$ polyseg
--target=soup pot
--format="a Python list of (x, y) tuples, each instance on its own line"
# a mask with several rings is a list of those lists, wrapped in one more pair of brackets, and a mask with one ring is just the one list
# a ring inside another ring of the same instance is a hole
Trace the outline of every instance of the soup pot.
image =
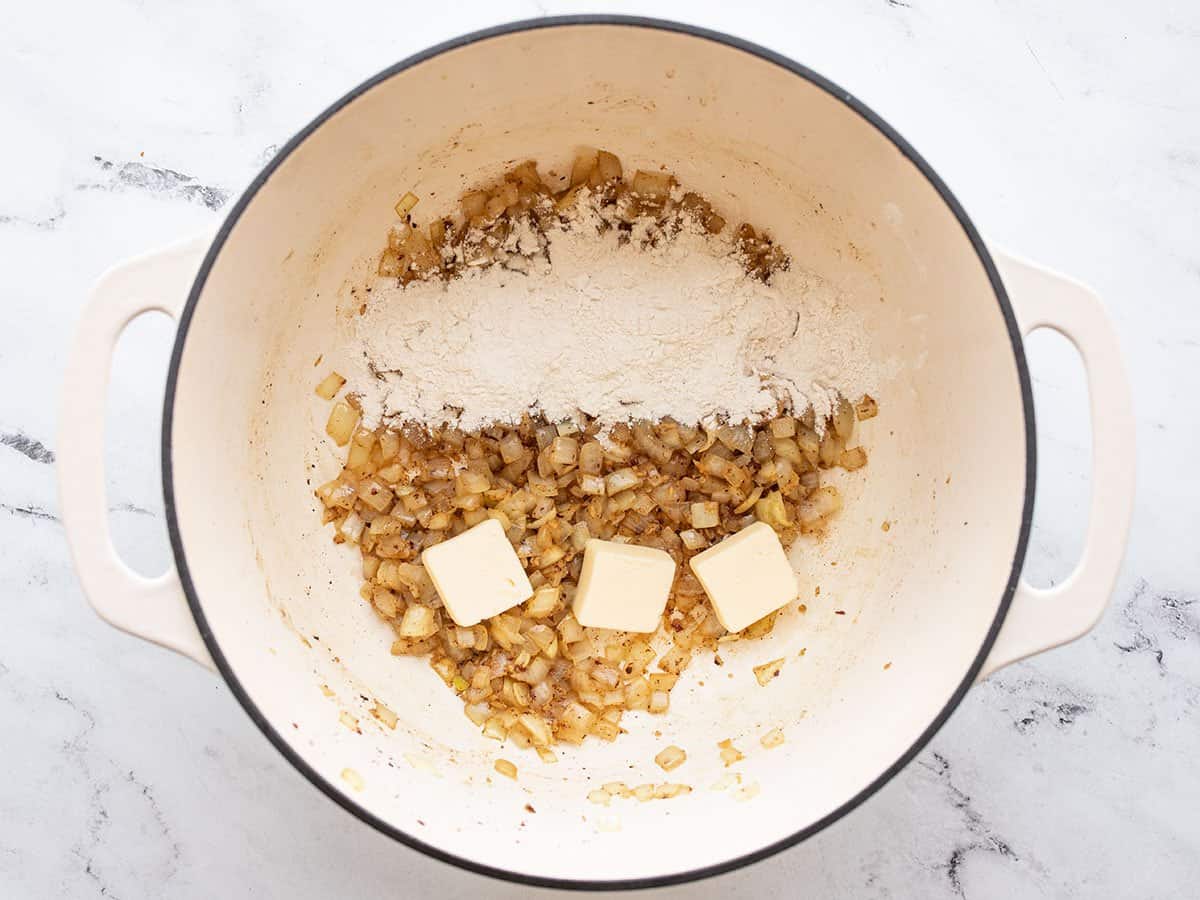
[[(921, 750), (977, 680), (1007, 663), (1084, 635), (1102, 613), (1121, 562), (1133, 502), (1134, 426), (1116, 338), (1096, 297), (1084, 286), (989, 248), (945, 184), (888, 124), (845, 91), (794, 61), (730, 37), (663, 21), (590, 15), (525, 22), (468, 35), (407, 59), (352, 90), (283, 148), (232, 207), (217, 233), (120, 264), (97, 282), (67, 362), (59, 459), (63, 518), (84, 590), (103, 619), (217, 670), (265, 737), (323, 793), (373, 827), (431, 856), (488, 875), (542, 885), (607, 888), (657, 885), (708, 876), (760, 859), (810, 836), (862, 803)], [(791, 558), (821, 590), (762, 639), (721, 645), (722, 667), (702, 653), (678, 683), (668, 715), (627, 714), (619, 740), (558, 747), (556, 764), (483, 737), (425, 660), (390, 656), (391, 631), (357, 596), (361, 569), (356, 549), (332, 544), (312, 489), (341, 469), (338, 452), (322, 431), (329, 407), (312, 389), (346, 352), (356, 287), (369, 280), (398, 196), (411, 189), (430, 216), (451, 210), (461, 192), (527, 157), (561, 171), (580, 145), (613, 149), (628, 168), (663, 164), (731, 220), (763, 226), (803, 266), (834, 284), (866, 324), (874, 354), (899, 363), (879, 392), (880, 415), (859, 427), (871, 464), (840, 483), (846, 504), (822, 542), (798, 541)], [(136, 576), (114, 555), (106, 515), (102, 430), (111, 348), (130, 318), (153, 308), (178, 320), (162, 423), (162, 487), (175, 566), (158, 579)], [(1091, 397), (1094, 484), (1085, 550), (1074, 574), (1050, 591), (1020, 581), (1035, 492), (1035, 420), (1022, 337), (1040, 326), (1062, 331), (1083, 355)], [(589, 804), (587, 793), (610, 781), (690, 784), (692, 793), (668, 799)], [(671, 743), (688, 751), (688, 762), (665, 776), (652, 760)], [(780, 676), (760, 687), (751, 667), (782, 657)], [(746, 758), (726, 769), (716, 744), (728, 738)], [(498, 757), (517, 763), (517, 780), (496, 776)], [(766, 750), (759, 738), (778, 727), (786, 741)]]

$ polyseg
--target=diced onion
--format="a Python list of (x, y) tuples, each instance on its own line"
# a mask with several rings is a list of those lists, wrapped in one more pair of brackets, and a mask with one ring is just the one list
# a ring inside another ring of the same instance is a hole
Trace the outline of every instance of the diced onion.
[(545, 720), (538, 716), (531, 714), (524, 714), (519, 717), (519, 721), (529, 735), (535, 746), (548, 746), (552, 741), (552, 732)]
[(820, 441), (816, 434), (810, 428), (798, 426), (795, 440), (809, 466), (816, 466), (819, 458)]
[(639, 170), (635, 173), (632, 183), (632, 188), (635, 193), (649, 198), (660, 199), (666, 199), (670, 191), (672, 180), (672, 176), (668, 173)]
[(774, 728), (763, 735), (760, 739), (760, 743), (764, 748), (769, 749), (779, 746), (784, 743), (785, 739), (783, 731), (779, 728)]
[(405, 218), (417, 204), (419, 202), (419, 198), (411, 192), (406, 192), (400, 199), (395, 206), (395, 211), (400, 218)]
[(570, 466), (575, 464), (578, 456), (579, 448), (578, 441), (573, 438), (560, 435), (554, 438), (551, 444), (551, 461), (557, 466)]
[(548, 585), (537, 589), (526, 605), (526, 613), (532, 618), (543, 618), (552, 614), (557, 607), (561, 596), (561, 588), (556, 585)]
[(773, 437), (778, 438), (790, 438), (795, 436), (796, 432), (796, 420), (790, 416), (780, 416), (770, 422), (770, 430)]
[(651, 784), (643, 784), (635, 787), (632, 791), (633, 797), (640, 802), (646, 802), (654, 798), (655, 792), (655, 786)]
[(315, 390), (316, 394), (323, 399), (328, 400), (332, 400), (345, 383), (345, 378), (335, 371), (331, 371), (318, 385)]
[(354, 542), (358, 541), (364, 529), (365, 524), (361, 517), (355, 512), (350, 512), (345, 518), (339, 528), (339, 533), (347, 540)]
[(746, 425), (736, 426), (725, 425), (717, 428), (717, 439), (729, 450), (740, 453), (749, 453), (752, 447), (754, 438), (753, 432)]
[(406, 638), (425, 638), (437, 632), (437, 624), (433, 610), (418, 604), (412, 604), (405, 611), (399, 629), (400, 636)]
[(654, 757), (655, 761), (664, 771), (670, 771), (680, 766), (686, 761), (687, 755), (685, 751), (677, 746), (671, 745), (666, 748)]
[(709, 528), (716, 527), (719, 523), (719, 505), (715, 502), (697, 502), (691, 504), (690, 509), (691, 522), (694, 528)]
[(764, 686), (780, 674), (785, 658), (779, 658), (752, 668), (760, 686)]
[(577, 155), (572, 167), (570, 182), (572, 188), (587, 184), (597, 161), (597, 154), (593, 151), (586, 151)]
[(770, 525), (778, 530), (791, 526), (791, 521), (783, 502), (782, 494), (778, 491), (772, 491), (757, 501), (755, 505), (755, 514), (758, 520)]
[(579, 452), (578, 462), (580, 471), (585, 474), (595, 476), (600, 475), (604, 456), (603, 449), (600, 443), (596, 441), (589, 441), (582, 445)]
[(335, 442), (339, 446), (345, 446), (349, 441), (359, 420), (360, 414), (356, 408), (342, 401), (335, 404), (330, 413), (326, 426), (326, 432)]
[(580, 476), (579, 481), (579, 486), (582, 493), (586, 495), (595, 496), (601, 496), (605, 494), (606, 490), (606, 483), (604, 479), (596, 475), (589, 475), (585, 474)]
[(869, 395), (864, 395), (855, 406), (856, 415), (859, 421), (864, 421), (875, 417), (878, 413), (878, 406), (875, 400)]
[(614, 495), (639, 485), (642, 481), (642, 476), (635, 470), (631, 468), (623, 468), (609, 474), (605, 480), (606, 489), (609, 496)]
[(725, 766), (728, 767), (741, 760), (744, 759), (744, 754), (734, 747), (730, 738), (717, 743), (720, 750), (720, 757)]
[(622, 167), (619, 158), (610, 152), (601, 150), (597, 154), (595, 172), (596, 179), (601, 184), (620, 179), (622, 175)]
[(817, 489), (805, 500), (800, 503), (798, 513), (799, 520), (802, 528), (811, 529), (824, 519), (838, 511), (841, 507), (841, 497), (833, 486), (824, 486)]
[(844, 396), (839, 396), (837, 401), (834, 415), (832, 419), (834, 430), (844, 443), (851, 438), (855, 422), (855, 409)]
[(819, 462), (822, 467), (828, 468), (837, 464), (844, 448), (844, 441), (841, 436), (832, 429), (828, 429), (821, 439), (819, 447)]
[(867, 455), (865, 449), (860, 446), (845, 450), (841, 454), (838, 460), (838, 465), (849, 471), (853, 471), (861, 468), (867, 464)]
[(740, 515), (753, 508), (761, 496), (763, 489), (761, 485), (756, 485), (744, 501), (736, 506), (733, 510), (734, 515)]

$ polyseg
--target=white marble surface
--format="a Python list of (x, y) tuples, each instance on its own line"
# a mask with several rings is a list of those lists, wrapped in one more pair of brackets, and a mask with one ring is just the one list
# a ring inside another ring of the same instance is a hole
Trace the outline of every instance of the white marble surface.
[[(768, 44), (840, 82), (889, 119), (936, 166), (992, 240), (1095, 285), (1121, 330), (1136, 395), (1141, 462), (1136, 521), (1124, 572), (1103, 623), (1079, 643), (1007, 670), (975, 689), (919, 759), (857, 812), (807, 843), (745, 871), (658, 896), (993, 897), (1195, 896), (1200, 867), (1200, 562), (1194, 534), (1200, 437), (1195, 397), (1200, 386), (1200, 6), (1176, 2), (864, 0), (772, 6), (694, 2), (592, 5), (693, 21)], [(420, 5), (360, 0), (340, 4), (229, 0), (176, 4), (105, 1), (8, 5), (0, 16), (0, 266), (5, 327), (0, 334), (0, 591), (4, 612), (0, 643), (0, 897), (137, 897), (526, 896), (528, 892), (436, 864), (370, 831), (319, 795), (270, 748), (219, 680), (183, 659), (110, 630), (88, 610), (72, 571), (58, 520), (53, 467), (60, 360), (88, 285), (113, 260), (217, 223), (222, 205), (294, 131), (348, 87), (408, 53), (475, 27), (579, 7), (547, 1)], [(170, 325), (146, 319), (135, 323), (119, 360), (109, 451), (110, 497), (121, 549), (145, 570), (161, 569), (167, 559), (154, 441)], [(1033, 343), (1043, 465), (1029, 575), (1042, 584), (1063, 577), (1081, 544), (1088, 454), (1079, 370), (1061, 344), (1039, 336)]]

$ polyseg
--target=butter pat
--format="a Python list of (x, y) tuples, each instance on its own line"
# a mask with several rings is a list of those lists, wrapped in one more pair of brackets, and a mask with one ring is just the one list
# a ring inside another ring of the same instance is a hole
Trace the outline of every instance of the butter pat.
[(759, 522), (745, 528), (711, 548), (691, 558), (690, 566), (708, 595), (720, 623), (730, 632), (738, 632), (795, 599), (799, 592), (796, 575), (773, 528), (765, 523)]
[(644, 633), (653, 632), (657, 629), (674, 579), (676, 565), (671, 556), (662, 550), (595, 539), (590, 539), (585, 546), (584, 560), (573, 605), (573, 612), (579, 623), (585, 626)]
[(448, 613), (458, 626), (469, 627), (518, 605), (533, 595), (533, 589), (518, 557), (498, 520), (488, 519), (457, 536), (428, 548), (422, 553), (422, 561)]

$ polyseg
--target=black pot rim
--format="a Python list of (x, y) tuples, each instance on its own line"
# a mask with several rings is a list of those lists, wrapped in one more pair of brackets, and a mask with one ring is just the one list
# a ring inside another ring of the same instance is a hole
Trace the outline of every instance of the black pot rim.
[[(804, 66), (770, 50), (744, 40), (688, 24), (643, 17), (588, 14), (519, 21), (477, 31), (443, 42), (397, 63), (355, 87), (310, 122), (280, 150), (234, 204), (206, 254), (180, 317), (166, 383), (161, 449), (165, 513), (177, 571), (194, 619), (216, 666), (242, 707), (275, 748), (312, 784), (342, 808), (380, 832), (431, 857), (475, 873), (531, 886), (593, 891), (643, 889), (684, 883), (718, 875), (761, 861), (816, 834), (862, 804), (916, 757), (953, 713), (973, 683), (995, 641), (1008, 610), (1022, 570), (1031, 525), (1036, 471), (1035, 425), (1030, 379), (1019, 329), (1002, 281), (984, 242), (957, 199), (929, 165), (892, 127), (853, 95)], [(675, 32), (725, 45), (781, 67), (830, 94), (871, 124), (918, 168), (958, 220), (988, 276), (1007, 327), (1018, 373), (1025, 419), (1026, 474), (1021, 522), (1010, 575), (995, 617), (971, 666), (946, 705), (906, 752), (862, 790), (820, 820), (791, 835), (755, 851), (724, 862), (667, 875), (609, 880), (544, 877), (485, 865), (434, 847), (369, 813), (320, 776), (270, 723), (248, 694), (224, 656), (207, 621), (191, 577), (177, 519), (172, 468), (173, 407), (181, 358), (192, 316), (210, 272), (228, 236), (251, 201), (285, 159), (322, 124), (361, 95), (396, 74), (446, 52), (500, 36), (546, 28), (582, 25), (613, 25)]]

